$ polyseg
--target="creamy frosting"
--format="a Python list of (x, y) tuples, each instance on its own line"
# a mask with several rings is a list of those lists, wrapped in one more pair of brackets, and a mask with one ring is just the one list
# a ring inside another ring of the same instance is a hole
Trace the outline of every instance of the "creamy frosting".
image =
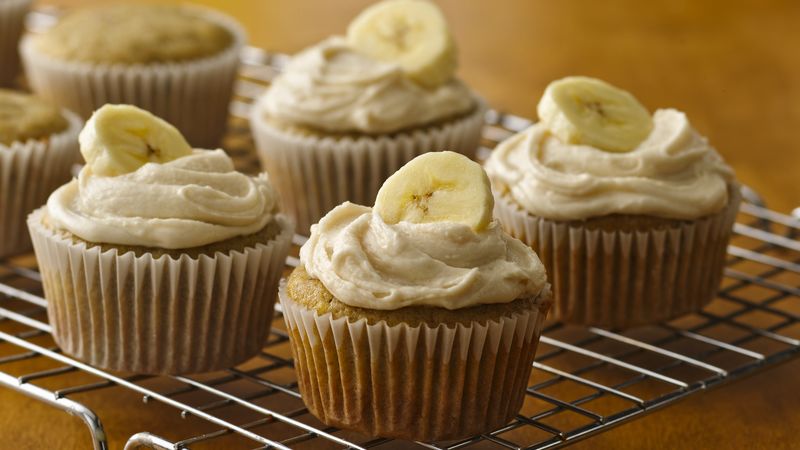
[(381, 62), (359, 53), (349, 46), (342, 36), (328, 39), (301, 52), (292, 58), (281, 75), (275, 79), (260, 103), (260, 107), (267, 116), (291, 124), (299, 124), (331, 132), (387, 133), (426, 124), (467, 112), (474, 107), (473, 96), (467, 87), (456, 79), (432, 89), (425, 88), (408, 78), (398, 64)]
[(371, 208), (346, 202), (332, 210), (316, 225), (312, 226), (310, 239), (300, 250), (300, 260), (309, 274), (318, 279), (339, 300), (351, 306), (382, 310), (393, 310), (408, 306), (434, 306), (453, 310), (481, 304), (506, 303), (519, 298), (537, 295), (546, 283), (545, 269), (536, 254), (521, 242), (503, 233), (495, 221), (487, 230), (477, 233), (466, 225), (454, 222), (386, 224)]
[(196, 247), (259, 231), (272, 219), (277, 197), (265, 174), (253, 177), (236, 172), (231, 158), (222, 150), (194, 150), (193, 154), (165, 163), (148, 163), (133, 172), (117, 176), (99, 176), (84, 167), (77, 178), (55, 191), (47, 201), (48, 215), (53, 225), (91, 242), (164, 248), (169, 249)]
[(514, 201), (531, 214), (555, 220), (578, 220), (615, 213), (653, 216), (677, 219), (694, 219), (720, 211), (728, 202), (728, 185), (733, 178), (733, 172), (710, 145), (690, 124), (685, 114), (672, 108), (655, 111), (653, 131), (639, 146), (627, 153), (611, 153), (589, 146), (564, 143), (549, 133), (544, 124), (538, 123), (502, 142), (487, 160), (485, 168), (495, 188), (510, 195)]

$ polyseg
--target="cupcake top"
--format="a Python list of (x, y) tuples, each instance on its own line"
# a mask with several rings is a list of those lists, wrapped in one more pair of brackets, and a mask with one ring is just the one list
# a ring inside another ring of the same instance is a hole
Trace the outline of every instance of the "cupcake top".
[(44, 54), (63, 60), (100, 64), (141, 64), (175, 62), (204, 58), (220, 53), (233, 43), (235, 37), (225, 27), (211, 20), (198, 9), (180, 6), (123, 4), (102, 6), (79, 10), (63, 18), (53, 27), (41, 35), (34, 38), (36, 47)]
[(456, 48), (442, 13), (433, 3), (422, 0), (388, 0), (369, 7), (350, 24), (346, 37), (335, 36), (302, 51), (292, 58), (281, 75), (275, 79), (260, 103), (261, 112), (271, 119), (290, 125), (299, 125), (327, 132), (347, 133), (384, 134), (433, 123), (467, 113), (475, 107), (475, 100), (469, 89), (454, 77), (456, 65)]
[(276, 196), (265, 173), (252, 177), (236, 172), (232, 161), (223, 150), (193, 150), (174, 127), (145, 111), (128, 105), (106, 105), (95, 112), (80, 134), (81, 152), (87, 162), (77, 178), (55, 191), (47, 201), (48, 218), (56, 228), (63, 229), (89, 242), (171, 249), (196, 247), (258, 232), (273, 220), (276, 209)]
[(300, 250), (301, 263), (309, 275), (321, 281), (336, 299), (350, 306), (379, 310), (394, 310), (409, 306), (431, 306), (453, 310), (484, 304), (508, 303), (520, 298), (536, 297), (547, 283), (544, 267), (532, 249), (504, 233), (492, 218), (493, 202), (488, 180), (480, 166), (462, 155), (450, 152), (431, 152), (415, 158), (386, 181), (380, 191), (374, 209), (346, 202), (332, 210), (311, 229), (311, 238)]
[(691, 220), (718, 212), (727, 204), (729, 187), (734, 174), (715, 150), (691, 125), (685, 114), (673, 109), (659, 109), (652, 115), (630, 94), (599, 80), (583, 77), (569, 77), (549, 84), (539, 104), (540, 122), (500, 143), (486, 162), (486, 170), (495, 188), (531, 214), (555, 220), (580, 220), (613, 214), (644, 215), (672, 219)]
[(57, 107), (34, 96), (10, 90), (0, 89), (0, 145), (10, 145), (15, 142), (44, 138), (67, 129), (68, 121)]

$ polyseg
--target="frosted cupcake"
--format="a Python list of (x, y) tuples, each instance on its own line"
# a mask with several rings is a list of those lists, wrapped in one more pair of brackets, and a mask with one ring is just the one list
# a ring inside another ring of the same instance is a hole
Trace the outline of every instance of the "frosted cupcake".
[(276, 210), (276, 196), (265, 174), (253, 178), (234, 171), (232, 160), (221, 150), (193, 150), (174, 127), (143, 110), (125, 105), (107, 105), (97, 111), (80, 134), (81, 152), (87, 162), (78, 177), (55, 191), (44, 206), (29, 216), (28, 223), (42, 277), (54, 338), (65, 353), (103, 368), (128, 372), (170, 374), (203, 372), (230, 367), (255, 355), (262, 347), (269, 330), (278, 283), (293, 233), (293, 224)]
[(31, 0), (0, 0), (0, 86), (8, 86), (12, 85), (16, 76), (19, 72), (19, 66), (18, 43), (24, 29), (26, 15), (30, 7)]
[(31, 250), (31, 243), (25, 223), (27, 215), (46, 202), (51, 192), (70, 179), (71, 167), (78, 157), (78, 136), (82, 123), (78, 117), (36, 97), (15, 91), (0, 89), (0, 258)]
[(441, 11), (433, 3), (419, 0), (391, 0), (370, 6), (350, 24), (346, 37), (331, 37), (295, 55), (252, 109), (251, 125), (262, 164), (275, 178), (276, 187), (286, 202), (287, 210), (297, 218), (298, 232), (304, 233), (328, 211), (345, 200), (371, 206), (383, 181), (412, 158), (433, 148), (448, 149), (472, 157), (478, 149), (484, 109), (480, 99), (455, 76), (456, 48)]
[(244, 33), (238, 24), (226, 16), (199, 7), (179, 6), (122, 4), (101, 6), (79, 10), (64, 17), (53, 27), (40, 35), (25, 37), (20, 47), (28, 78), (32, 88), (37, 94), (78, 113), (86, 118), (96, 109), (107, 103), (125, 103), (139, 106), (172, 123), (184, 134), (191, 145), (208, 148), (217, 146), (224, 132), (235, 78), (239, 62), (238, 55), (245, 41)]
[(324, 423), (372, 435), (418, 440), (439, 440), (463, 437), (495, 429), (515, 417), (523, 402), (543, 320), (551, 303), (544, 267), (534, 252), (523, 243), (505, 234), (492, 219), (492, 198), (488, 180), (479, 165), (453, 152), (434, 152), (416, 158), (387, 180), (381, 189), (374, 208), (345, 202), (328, 213), (311, 231), (310, 240), (300, 249), (301, 264), (281, 287), (281, 300), (292, 346), (300, 390), (308, 409)]
[(509, 233), (529, 244), (539, 254), (552, 277), (555, 300), (554, 317), (565, 322), (612, 327), (624, 327), (661, 321), (701, 309), (714, 298), (724, 266), (726, 249), (740, 201), (739, 190), (732, 171), (702, 136), (693, 128), (685, 114), (673, 109), (661, 109), (651, 115), (632, 95), (599, 80), (583, 77), (570, 77), (550, 83), (538, 105), (540, 122), (499, 144), (485, 164), (495, 192), (498, 220)]

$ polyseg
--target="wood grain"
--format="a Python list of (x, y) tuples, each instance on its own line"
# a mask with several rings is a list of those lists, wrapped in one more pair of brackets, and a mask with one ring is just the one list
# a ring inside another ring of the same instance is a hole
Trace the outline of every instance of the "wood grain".
[[(524, 0), (497, 0), (482, 2), (438, 1), (449, 18), (460, 47), (460, 75), (495, 107), (533, 118), (538, 98), (547, 82), (566, 75), (582, 74), (600, 77), (632, 91), (648, 108), (673, 107), (683, 110), (736, 170), (739, 178), (762, 194), (772, 208), (785, 212), (800, 205), (800, 147), (797, 130), (800, 123), (800, 2), (771, 0), (752, 3), (746, 0), (645, 2), (633, 0), (580, 1)], [(702, 449), (731, 448), (777, 449), (800, 448), (796, 432), (800, 427), (800, 390), (796, 389), (800, 361), (796, 361), (702, 395), (574, 446), (587, 449), (691, 448)], [(276, 51), (294, 52), (331, 34), (342, 33), (348, 22), (369, 1), (279, 0), (201, 0), (195, 2), (225, 10), (246, 25), (252, 44)], [(0, 448), (86, 448), (85, 434), (79, 422), (0, 388)], [(123, 413), (132, 400), (116, 389), (94, 397), (92, 406), (103, 415), (114, 448), (120, 448), (125, 437), (163, 420), (173, 427), (174, 413), (131, 418)], [(43, 3), (70, 7), (101, 2), (97, 0), (50, 0)], [(19, 408), (36, 417), (33, 427), (19, 418)]]

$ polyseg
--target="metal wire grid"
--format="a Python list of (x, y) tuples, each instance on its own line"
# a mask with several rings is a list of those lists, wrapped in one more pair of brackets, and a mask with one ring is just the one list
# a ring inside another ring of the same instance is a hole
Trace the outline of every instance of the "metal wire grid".
[[(127, 439), (126, 450), (144, 446), (167, 449), (192, 448), (407, 448), (450, 449), (473, 448), (544, 449), (564, 446), (669, 404), (684, 397), (788, 359), (800, 352), (800, 241), (795, 239), (800, 231), (799, 219), (766, 209), (756, 195), (748, 190), (729, 253), (729, 262), (718, 299), (703, 311), (667, 323), (622, 332), (549, 323), (541, 341), (525, 403), (516, 419), (498, 430), (458, 441), (431, 443), (411, 443), (372, 438), (325, 426), (307, 412), (298, 393), (287, 335), (279, 313), (262, 354), (245, 364), (222, 372), (188, 377), (158, 377), (118, 374), (101, 371), (62, 354), (52, 341), (39, 277), (32, 254), (0, 260), (0, 384), (81, 418), (87, 424), (95, 449), (107, 448), (107, 437), (101, 421), (87, 405), (105, 389), (117, 387), (139, 393), (144, 401), (131, 415), (154, 413), (149, 403), (160, 403), (199, 423), (186, 437), (170, 427), (136, 434)], [(244, 53), (242, 74), (231, 110), (230, 132), (225, 144), (240, 169), (251, 172), (258, 169), (245, 119), (251, 102), (286, 61), (286, 56), (249, 48)], [(529, 120), (492, 111), (486, 117), (484, 156), (499, 140), (530, 125)], [(286, 267), (297, 265), (297, 259), (290, 255)], [(20, 373), (21, 368), (38, 367), (34, 372)]]

